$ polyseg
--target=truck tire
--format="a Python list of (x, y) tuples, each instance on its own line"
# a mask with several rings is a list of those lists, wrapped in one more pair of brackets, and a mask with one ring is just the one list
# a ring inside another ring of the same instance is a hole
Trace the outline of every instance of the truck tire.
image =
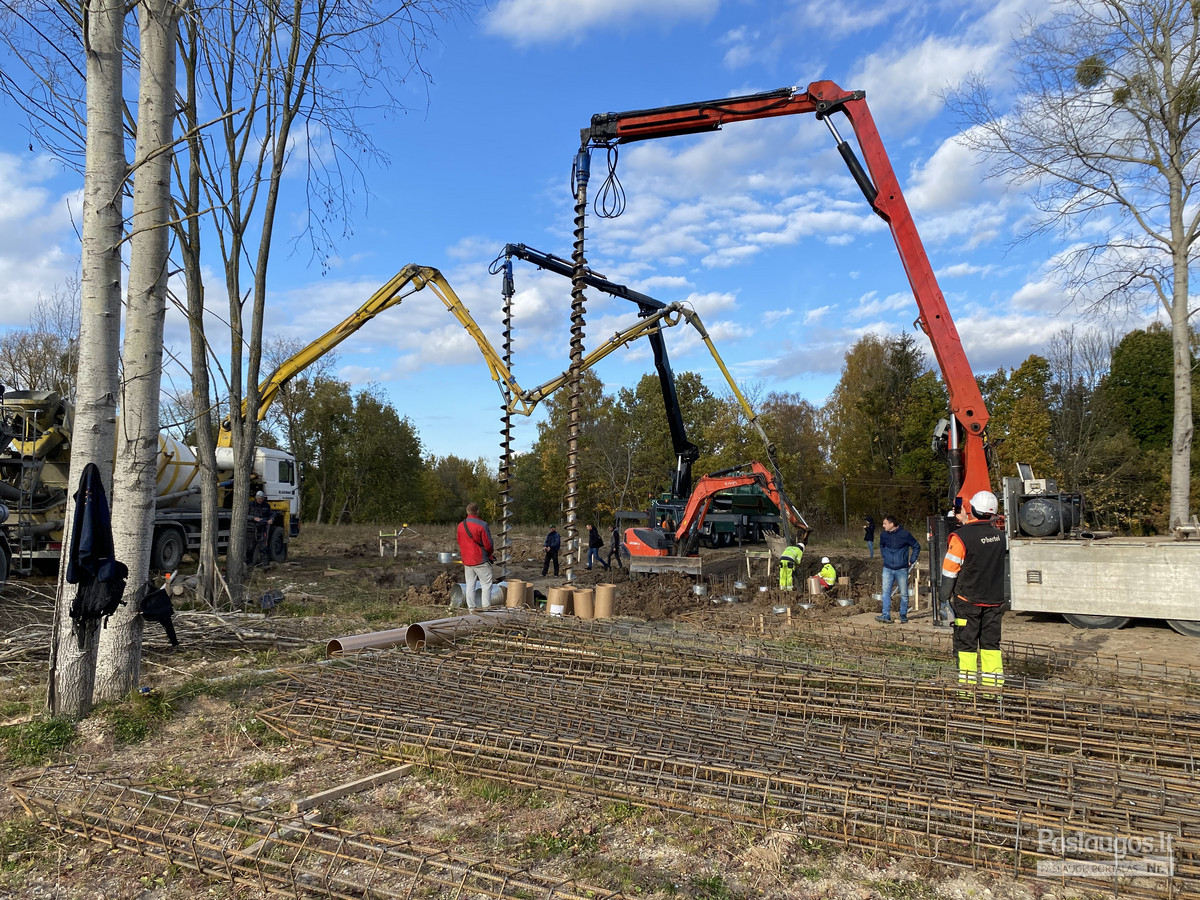
[(0, 590), (2, 590), (6, 583), (8, 578), (10, 561), (8, 552), (6, 546), (0, 545)]
[(718, 533), (712, 532), (707, 537), (707, 544), (712, 549), (717, 549), (720, 545), (720, 537)]
[(1118, 629), (1129, 623), (1131, 617), (1072, 614), (1063, 614), (1063, 618), (1074, 627), (1082, 629)]
[(163, 573), (170, 573), (176, 571), (181, 563), (186, 549), (186, 538), (181, 529), (174, 527), (163, 527), (155, 531), (153, 541), (150, 563), (150, 569)]
[(1172, 629), (1183, 635), (1190, 637), (1200, 638), (1200, 621), (1191, 621), (1187, 620), (1169, 619), (1168, 623)]
[(268, 554), (272, 563), (281, 563), (286, 560), (288, 547), (282, 526), (276, 526), (271, 527), (268, 537)]

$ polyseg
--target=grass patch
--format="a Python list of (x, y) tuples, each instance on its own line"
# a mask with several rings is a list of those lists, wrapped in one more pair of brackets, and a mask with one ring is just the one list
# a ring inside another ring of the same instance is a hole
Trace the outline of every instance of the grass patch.
[(257, 761), (250, 764), (245, 768), (244, 773), (252, 782), (276, 782), (288, 774), (289, 767), (285, 762), (271, 761)]
[(526, 838), (519, 854), (522, 859), (545, 860), (564, 855), (581, 855), (593, 853), (599, 848), (599, 837), (587, 831), (565, 826), (565, 828), (535, 833)]
[(147, 778), (147, 784), (158, 789), (168, 791), (185, 791), (203, 793), (210, 793), (216, 789), (216, 781), (209, 776), (199, 775), (193, 771), (177, 764), (173, 764), (163, 769), (159, 769)]
[(929, 885), (919, 879), (903, 880), (887, 879), (875, 882), (871, 885), (884, 897), (890, 900), (931, 900), (936, 894)]
[(25, 856), (37, 857), (37, 853), (47, 840), (47, 832), (39, 826), (33, 817), (22, 817), (4, 821), (0, 826), (0, 871), (13, 871), (20, 866), (20, 857)]
[(734, 892), (719, 874), (714, 873), (706, 876), (696, 876), (691, 879), (691, 896), (697, 900), (735, 900), (741, 895)]
[(112, 730), (114, 739), (121, 743), (128, 744), (139, 743), (155, 732), (163, 723), (172, 717), (173, 711), (171, 700), (164, 694), (154, 691), (132, 694), (120, 703), (109, 706), (104, 715)]
[(34, 720), (26, 723), (0, 728), (0, 738), (10, 759), (17, 765), (38, 765), (51, 760), (71, 743), (75, 735), (75, 724), (69, 720), (60, 718)]
[(514, 792), (512, 788), (505, 783), (482, 778), (472, 778), (464, 786), (464, 792), (490, 804), (505, 803), (512, 799)]
[(266, 722), (255, 716), (242, 723), (241, 727), (247, 736), (259, 746), (279, 746), (289, 742), (288, 738), (271, 728)]

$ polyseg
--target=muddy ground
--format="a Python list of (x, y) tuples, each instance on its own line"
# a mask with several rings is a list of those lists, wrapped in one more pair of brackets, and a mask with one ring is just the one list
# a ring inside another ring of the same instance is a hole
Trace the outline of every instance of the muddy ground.
[[(331, 637), (382, 630), (446, 615), (462, 565), (438, 563), (438, 553), (455, 551), (451, 527), (419, 527), (381, 550), (373, 529), (310, 529), (292, 545), (288, 562), (252, 577), (249, 610), (260, 595), (278, 589), (285, 600), (268, 614), (223, 615), (210, 610), (182, 611), (176, 618), (182, 646), (170, 649), (159, 626), (147, 625), (142, 682), (150, 694), (103, 707), (76, 727), (69, 741), (18, 757), (13, 749), (41, 713), (46, 658), (37, 645), (49, 614), (49, 581), (15, 584), (0, 600), (0, 725), (6, 776), (30, 775), (41, 763), (74, 764), (95, 772), (269, 810), (285, 810), (291, 800), (379, 771), (379, 760), (280, 740), (255, 718), (281, 668), (318, 661)], [(465, 771), (459, 777), (421, 770), (400, 782), (344, 799), (323, 812), (328, 822), (347, 823), (476, 857), (578, 878), (638, 897), (772, 898), (1052, 900), (1074, 894), (1060, 886), (935, 865), (921, 860), (813, 845), (790, 833), (760, 833), (648, 811), (634, 813), (585, 799), (496, 791)], [(812, 542), (804, 559), (803, 576), (815, 574), (825, 554), (852, 583), (830, 597), (780, 592), (757, 559), (747, 575), (744, 549), (703, 550), (703, 578), (674, 575), (629, 577), (625, 570), (576, 571), (573, 587), (616, 583), (618, 616), (708, 630), (755, 631), (771, 636), (841, 623), (866, 635), (891, 629), (935, 635), (924, 590), (907, 626), (877, 624), (880, 560), (867, 558), (864, 544)], [(210, 878), (43, 828), (7, 794), (0, 796), (0, 896), (59, 900), (223, 898), (266, 898), (258, 887)], [(1178, 665), (1200, 665), (1200, 644), (1157, 624), (1141, 622), (1120, 631), (1078, 631), (1051, 617), (1010, 613), (1005, 620), (1005, 639)], [(544, 592), (565, 579), (541, 576), (543, 534), (515, 536), (510, 573)], [(126, 728), (131, 718), (147, 725), (140, 737)]]

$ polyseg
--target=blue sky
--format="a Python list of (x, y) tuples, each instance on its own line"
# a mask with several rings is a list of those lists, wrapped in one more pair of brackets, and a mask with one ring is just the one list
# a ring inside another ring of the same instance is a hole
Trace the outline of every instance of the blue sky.
[[(281, 219), (270, 275), (267, 335), (312, 339), (349, 313), (404, 264), (418, 263), (440, 268), (496, 345), (500, 346), (500, 283), (486, 268), (507, 241), (570, 257), (572, 224), (571, 161), (591, 114), (719, 98), (826, 79), (864, 91), (976, 372), (1017, 364), (1079, 318), (1056, 285), (1053, 241), (1014, 243), (1030, 212), (1022, 195), (991, 179), (955, 137), (960, 127), (941, 98), (971, 70), (989, 75), (1003, 95), (1008, 41), (1024, 16), (1045, 9), (1038, 2), (761, 2), (757, 0), (493, 0), (489, 8), (444, 28), (424, 60), (433, 77), (427, 110), (423, 90), (413, 90), (413, 112), (371, 126), (391, 165), (369, 169), (369, 197), (357, 197), (353, 225), (325, 274), (288, 240), (300, 217), (293, 203)], [(737, 124), (713, 134), (623, 146), (618, 169), (629, 207), (620, 219), (588, 218), (588, 260), (595, 270), (664, 300), (691, 302), (744, 390), (796, 392), (819, 404), (835, 385), (846, 349), (865, 333), (911, 332), (918, 312), (889, 233), (849, 178), (824, 125), (809, 115)], [(374, 321), (340, 348), (339, 376), (360, 386), (375, 381), (418, 427), (427, 452), (496, 459), (499, 396), (472, 341), (429, 292), (421, 292)], [(51, 160), (29, 149), (19, 112), (0, 106), (0, 328), (24, 326), (38, 295), (49, 296), (78, 266), (79, 183)], [(517, 263), (514, 375), (528, 389), (568, 366), (569, 281)], [(590, 348), (636, 319), (632, 305), (589, 290), (587, 344)], [(697, 370), (716, 389), (721, 377), (695, 336), (679, 327), (666, 337), (676, 371)], [(595, 370), (610, 389), (633, 384), (654, 365), (644, 344), (612, 355)], [(185, 325), (177, 315), (168, 324), (167, 347), (187, 356)], [(536, 437), (535, 418), (516, 420), (515, 447), (524, 451)], [(593, 162), (592, 197), (605, 174), (602, 154)], [(221, 278), (210, 270), (210, 297), (220, 305)]]

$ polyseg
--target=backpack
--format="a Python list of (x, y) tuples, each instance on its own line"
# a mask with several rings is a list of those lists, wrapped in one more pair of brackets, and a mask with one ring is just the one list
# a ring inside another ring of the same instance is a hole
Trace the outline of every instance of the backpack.
[(70, 613), (81, 648), (85, 646), (88, 623), (104, 620), (105, 625), (107, 620), (124, 603), (122, 599), (129, 571), (124, 563), (109, 559), (102, 564), (96, 579), (86, 579), (81, 582), (71, 606)]

